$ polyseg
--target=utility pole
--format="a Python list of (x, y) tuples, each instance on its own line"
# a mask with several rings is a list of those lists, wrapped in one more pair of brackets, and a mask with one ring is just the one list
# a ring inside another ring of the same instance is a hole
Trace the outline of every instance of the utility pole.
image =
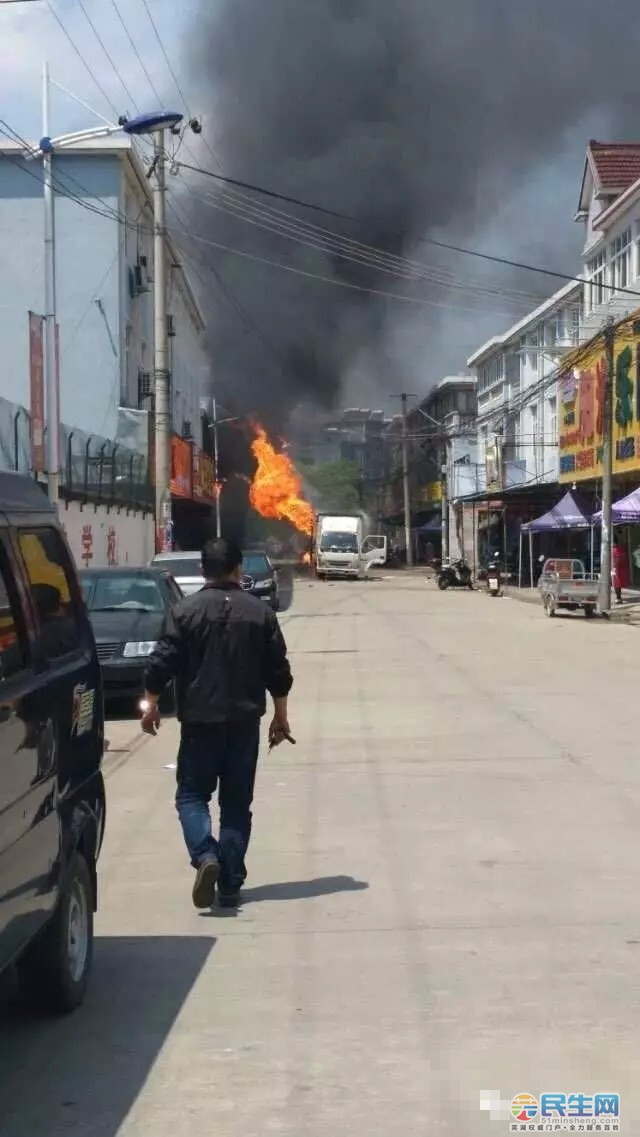
[(601, 615), (609, 612), (611, 605), (612, 532), (612, 485), (613, 463), (613, 383), (615, 326), (613, 318), (608, 319), (604, 332), (605, 356), (605, 379), (603, 405), (602, 506), (601, 541), (601, 562), (598, 595), (598, 609)]
[(155, 489), (156, 551), (168, 551), (171, 545), (170, 444), (170, 425), (167, 311), (166, 234), (166, 177), (164, 129), (153, 131), (154, 145), (154, 175), (153, 196), (154, 218), (154, 397)]
[(218, 432), (217, 403), (215, 396), (213, 399), (213, 423), (212, 423), (214, 447), (215, 481), (216, 490), (215, 499), (216, 527), (216, 535), (218, 539), (222, 536), (221, 521), (220, 485), (218, 473), (219, 455)]
[(446, 440), (443, 440), (442, 449), (441, 480), (441, 546), (442, 562), (445, 563), (449, 557), (449, 518), (447, 472), (447, 445)]
[[(44, 289), (45, 310), (44, 317), (44, 379), (46, 406), (46, 455), (48, 495), (51, 502), (56, 506), (59, 499), (60, 456), (60, 413), (57, 368), (56, 335), (55, 227), (55, 208), (52, 169), (53, 152), (51, 146), (46, 146), (42, 153), (43, 172), (44, 228), (44, 266), (45, 270)], [(49, 65), (44, 61), (42, 71), (42, 140), (49, 139), (50, 125), (49, 102)]]
[(407, 427), (407, 407), (408, 395), (404, 391), (401, 395), (402, 417), (402, 466), (403, 488), (404, 520), (406, 552), (406, 562), (408, 568), (413, 566), (413, 553), (411, 527), (410, 491), (409, 480), (408, 446)]

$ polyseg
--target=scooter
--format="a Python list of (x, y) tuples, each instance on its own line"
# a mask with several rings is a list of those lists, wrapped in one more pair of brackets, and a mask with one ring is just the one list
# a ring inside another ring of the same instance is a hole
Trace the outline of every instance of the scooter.
[(489, 562), (487, 568), (487, 587), (490, 594), (495, 597), (503, 595), (503, 583), (502, 562), (498, 557), (494, 557)]
[(473, 581), (470, 567), (463, 558), (457, 560), (441, 566), (438, 573), (437, 579), (437, 583), (440, 590), (445, 590), (450, 587), (461, 587), (473, 589)]

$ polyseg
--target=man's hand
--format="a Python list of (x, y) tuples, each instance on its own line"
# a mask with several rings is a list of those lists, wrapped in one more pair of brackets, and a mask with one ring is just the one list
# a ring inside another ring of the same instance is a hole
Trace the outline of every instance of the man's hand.
[(144, 733), (155, 736), (160, 726), (161, 719), (157, 700), (145, 696), (140, 705), (142, 712), (141, 723), (141, 727)]
[(276, 712), (269, 727), (269, 748), (272, 749), (286, 740), (295, 745), (295, 740), (291, 734), (289, 724), (286, 715)]

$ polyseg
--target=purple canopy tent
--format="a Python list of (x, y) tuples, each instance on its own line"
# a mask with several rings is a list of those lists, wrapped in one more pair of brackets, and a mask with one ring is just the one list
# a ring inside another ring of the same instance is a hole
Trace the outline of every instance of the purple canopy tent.
[[(522, 537), (524, 532), (529, 534), (530, 586), (534, 588), (533, 571), (533, 533), (587, 529), (591, 529), (591, 573), (593, 573), (593, 525), (594, 519), (587, 503), (569, 490), (550, 510), (538, 518), (522, 525), (520, 533), (519, 562), (519, 570), (518, 579), (520, 588), (522, 573)], [(639, 513), (638, 518), (640, 521), (640, 498), (638, 504)]]
[[(640, 524), (640, 487), (613, 504), (612, 509), (612, 524)], [(594, 515), (593, 521), (600, 524), (602, 517), (602, 510)]]

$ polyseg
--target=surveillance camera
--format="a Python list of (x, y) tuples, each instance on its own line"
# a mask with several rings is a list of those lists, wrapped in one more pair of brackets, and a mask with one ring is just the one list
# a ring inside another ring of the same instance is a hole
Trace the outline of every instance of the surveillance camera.
[(201, 121), (197, 118), (192, 118), (189, 125), (191, 129), (194, 134), (201, 134), (202, 130), (202, 126)]

